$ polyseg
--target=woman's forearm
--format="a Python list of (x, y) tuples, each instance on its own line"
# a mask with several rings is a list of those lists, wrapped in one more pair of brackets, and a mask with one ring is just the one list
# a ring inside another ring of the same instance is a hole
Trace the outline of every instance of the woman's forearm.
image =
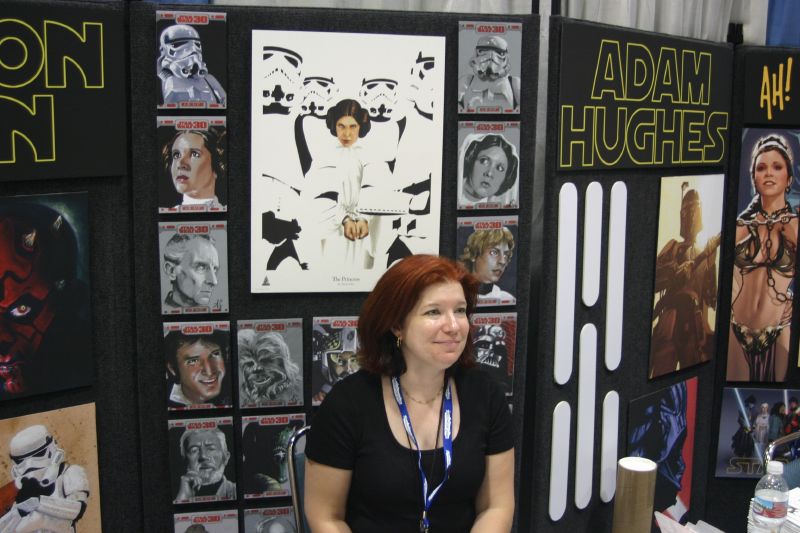
[(491, 508), (485, 510), (478, 515), (469, 533), (505, 533), (511, 530), (513, 518), (513, 509), (495, 508)]
[(351, 533), (351, 530), (345, 522), (340, 520), (322, 520), (318, 521), (309, 521), (309, 528), (314, 533)]

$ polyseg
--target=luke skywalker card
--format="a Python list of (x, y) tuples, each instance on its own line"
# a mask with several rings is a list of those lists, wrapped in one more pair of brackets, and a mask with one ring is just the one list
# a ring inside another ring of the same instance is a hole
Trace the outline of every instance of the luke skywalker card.
[(457, 222), (457, 260), (479, 279), (480, 283), (477, 306), (496, 306), (516, 304), (517, 274), (517, 266), (515, 250), (518, 239), (518, 216), (507, 216), (503, 217), (458, 217)]

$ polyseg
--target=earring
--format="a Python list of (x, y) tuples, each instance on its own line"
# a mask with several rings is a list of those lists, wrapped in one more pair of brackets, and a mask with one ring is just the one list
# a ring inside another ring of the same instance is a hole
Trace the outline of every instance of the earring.
[(402, 344), (402, 340), (401, 337), (398, 336), (396, 339), (396, 345), (398, 349), (400, 349)]

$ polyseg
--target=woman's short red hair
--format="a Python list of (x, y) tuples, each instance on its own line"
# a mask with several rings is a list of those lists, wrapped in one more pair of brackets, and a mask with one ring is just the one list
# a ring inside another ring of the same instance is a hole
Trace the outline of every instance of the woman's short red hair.
[[(358, 327), (360, 367), (371, 373), (390, 376), (404, 374), (406, 367), (402, 354), (396, 345), (397, 339), (391, 330), (396, 327), (402, 327), (406, 317), (414, 307), (423, 291), (433, 285), (445, 282), (458, 282), (462, 286), (467, 304), (467, 313), (471, 314), (475, 309), (479, 281), (462, 266), (450, 259), (431, 255), (411, 255), (396, 263), (384, 273), (362, 306)], [(471, 335), (468, 336), (465, 348), (455, 366), (474, 366)]]

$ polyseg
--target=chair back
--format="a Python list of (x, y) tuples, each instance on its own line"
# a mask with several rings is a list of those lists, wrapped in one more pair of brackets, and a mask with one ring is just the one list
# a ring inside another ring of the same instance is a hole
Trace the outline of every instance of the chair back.
[(288, 442), (288, 459), (290, 488), (296, 527), (298, 533), (310, 533), (305, 517), (303, 502), (304, 490), (305, 442), (306, 434), (310, 429), (310, 425), (306, 425), (295, 432)]
[(800, 486), (800, 456), (798, 456), (798, 443), (793, 442), (800, 439), (800, 430), (780, 437), (771, 442), (766, 449), (764, 456), (764, 469), (766, 473), (766, 467), (770, 460), (778, 460), (773, 457), (776, 451), (783, 448), (789, 448), (788, 452), (782, 454), (790, 460), (784, 462), (784, 474), (790, 489), (795, 487)]

